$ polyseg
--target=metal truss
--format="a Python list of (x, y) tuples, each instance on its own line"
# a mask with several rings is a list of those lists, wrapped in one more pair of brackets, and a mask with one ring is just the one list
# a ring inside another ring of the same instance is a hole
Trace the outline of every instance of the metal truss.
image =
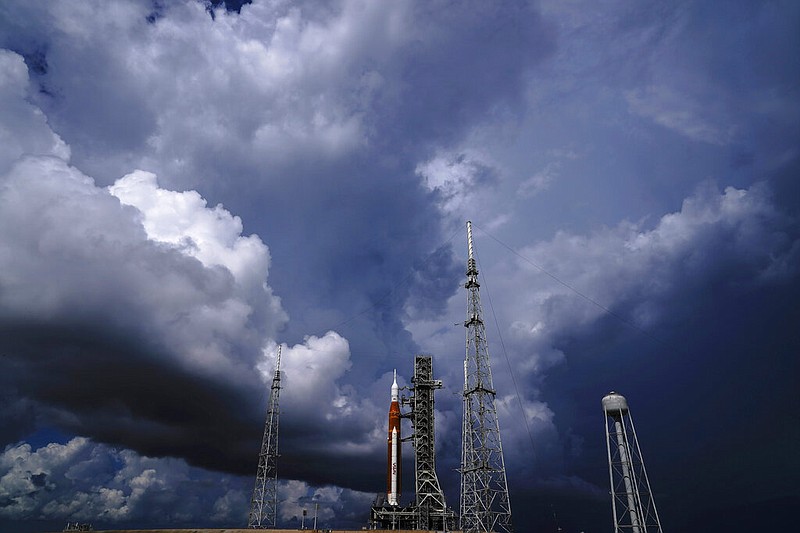
[(606, 424), (606, 437), (608, 456), (614, 526), (615, 533), (663, 533), (645, 467), (632, 419), (624, 397), (612, 392), (603, 401)]
[(248, 522), (248, 528), (259, 529), (275, 528), (277, 515), (277, 469), (279, 417), (280, 369), (281, 346), (279, 344), (277, 354), (275, 371), (270, 394), (255, 484), (251, 500)]
[(479, 293), (478, 272), (473, 254), (472, 230), (471, 222), (467, 222), (468, 238), (468, 258), (466, 287), (468, 294), (467, 319), (464, 324), (467, 329), (464, 369), (460, 513), (461, 527), (464, 533), (513, 532), (510, 502), (495, 402), (496, 393), (493, 386), (489, 355)]
[(454, 512), (447, 508), (444, 494), (440, 486), (435, 467), (434, 390), (442, 388), (442, 380), (433, 380), (432, 357), (425, 355), (416, 355), (415, 361), (414, 375), (412, 379), (413, 387), (413, 410), (411, 418), (414, 429), (413, 443), (415, 451), (415, 469), (417, 520), (416, 529), (427, 530), (448, 531), (454, 526)]

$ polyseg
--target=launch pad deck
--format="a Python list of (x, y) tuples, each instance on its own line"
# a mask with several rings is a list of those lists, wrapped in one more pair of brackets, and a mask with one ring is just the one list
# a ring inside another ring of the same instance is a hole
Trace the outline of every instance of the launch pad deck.
[[(398, 529), (363, 529), (355, 530), (333, 529), (314, 529), (308, 528), (302, 529), (274, 529), (222, 528), (218, 529), (198, 528), (191, 528), (189, 529), (140, 529), (110, 530), (92, 530), (92, 533), (251, 533), (255, 532), (264, 533), (284, 533), (294, 531), (303, 531), (309, 533), (354, 533), (364, 531), (370, 531), (374, 533), (440, 533), (436, 530)], [(449, 533), (462, 533), (459, 531), (452, 531)], [(62, 533), (60, 532), (48, 532), (51, 533)]]

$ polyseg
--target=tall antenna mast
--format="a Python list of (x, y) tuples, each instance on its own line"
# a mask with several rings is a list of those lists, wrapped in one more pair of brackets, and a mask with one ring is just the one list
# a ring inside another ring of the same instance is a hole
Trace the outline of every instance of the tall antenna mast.
[(465, 286), (468, 292), (467, 319), (464, 324), (467, 329), (464, 373), (461, 478), (460, 512), (461, 528), (464, 533), (513, 533), (512, 517), (495, 401), (496, 394), (493, 384), (479, 292), (478, 273), (473, 251), (472, 224), (467, 221), (468, 248), (467, 279)]
[(655, 505), (635, 430), (625, 397), (613, 391), (601, 399), (606, 421), (606, 434), (612, 501), (612, 508), (615, 533), (663, 533)]
[(266, 419), (255, 484), (251, 500), (248, 522), (248, 528), (263, 529), (276, 527), (277, 509), (277, 474), (279, 407), (281, 345), (279, 345), (276, 360), (275, 371), (271, 387)]

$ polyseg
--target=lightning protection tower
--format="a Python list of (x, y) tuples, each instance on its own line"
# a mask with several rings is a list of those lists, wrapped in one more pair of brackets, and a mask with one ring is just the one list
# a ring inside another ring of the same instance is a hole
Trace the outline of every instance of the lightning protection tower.
[(601, 399), (606, 421), (606, 434), (612, 502), (612, 507), (615, 533), (663, 533), (660, 523), (634, 426), (625, 397), (613, 391)]
[(494, 390), (484, 323), (482, 317), (477, 268), (473, 253), (472, 226), (469, 220), (467, 224), (468, 248), (467, 281), (465, 285), (468, 293), (467, 319), (464, 324), (467, 329), (464, 373), (461, 478), (460, 511), (461, 527), (464, 533), (513, 532), (512, 518), (498, 421), (495, 404), (496, 391)]
[(260, 529), (275, 528), (277, 513), (277, 471), (279, 415), (280, 367), (281, 348), (279, 344), (276, 360), (275, 373), (272, 381), (264, 431), (255, 484), (251, 500), (248, 522), (248, 528)]

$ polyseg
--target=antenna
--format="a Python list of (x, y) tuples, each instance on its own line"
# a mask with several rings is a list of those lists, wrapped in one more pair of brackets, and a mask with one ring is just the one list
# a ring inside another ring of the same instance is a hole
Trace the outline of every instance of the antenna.
[(255, 484), (252, 496), (248, 520), (248, 528), (258, 529), (275, 528), (277, 515), (277, 469), (278, 445), (279, 410), (279, 398), (281, 374), (280, 369), (281, 345), (278, 345), (275, 369), (270, 394)]
[(467, 221), (468, 256), (466, 288), (468, 292), (467, 319), (463, 324), (467, 328), (464, 373), (461, 478), (460, 512), (461, 528), (464, 533), (484, 533), (488, 532), (513, 533), (510, 504), (495, 401), (496, 392), (493, 387), (487, 341), (480, 300), (478, 274), (474, 253), (472, 234), (472, 223)]
[(662, 530), (632, 419), (625, 397), (613, 391), (601, 399), (606, 421), (606, 434), (612, 501), (612, 508), (615, 533), (629, 532), (634, 533), (662, 533)]

